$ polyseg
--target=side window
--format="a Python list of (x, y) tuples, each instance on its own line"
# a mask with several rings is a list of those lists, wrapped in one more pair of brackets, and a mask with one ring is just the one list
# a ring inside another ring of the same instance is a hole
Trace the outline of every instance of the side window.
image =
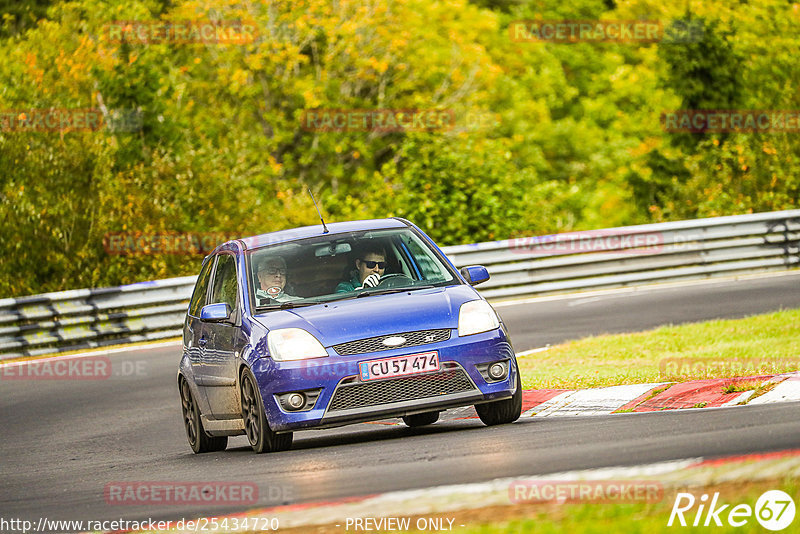
[(431, 256), (431, 253), (420, 243), (415, 239), (407, 237), (402, 240), (412, 257), (412, 259), (421, 273), (421, 279), (428, 281), (442, 281), (452, 279), (438, 264)]
[(209, 257), (204, 264), (198, 277), (189, 305), (189, 315), (196, 317), (199, 317), (201, 308), (205, 305), (206, 301), (207, 290), (214, 261), (214, 257)]
[(227, 303), (233, 312), (237, 307), (238, 298), (238, 289), (236, 273), (236, 268), (234, 256), (227, 254), (222, 254), (218, 258), (213, 284), (211, 299), (211, 303)]

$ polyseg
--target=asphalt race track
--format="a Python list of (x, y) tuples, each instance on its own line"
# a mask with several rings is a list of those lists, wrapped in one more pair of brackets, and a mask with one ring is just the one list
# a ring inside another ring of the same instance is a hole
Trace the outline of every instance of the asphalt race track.
[[(100, 520), (127, 519), (176, 519), (221, 514), (281, 504), (331, 500), (389, 491), (616, 465), (629, 465), (693, 457), (754, 453), (800, 447), (800, 427), (797, 423), (798, 403), (595, 417), (531, 419), (500, 427), (486, 428), (477, 420), (443, 421), (424, 429), (368, 424), (296, 434), (292, 451), (255, 456), (243, 436), (231, 439), (227, 452), (193, 455), (184, 435), (175, 377), (181, 349), (175, 346), (111, 354), (113, 374), (106, 380), (0, 380), (0, 516), (4, 518)], [(518, 352), (591, 334), (639, 330), (663, 324), (743, 316), (767, 311), (800, 307), (800, 273), (790, 275), (621, 292), (499, 306)], [(108, 483), (237, 481), (257, 484), (259, 498), (255, 505), (239, 506), (229, 504), (125, 506), (105, 503), (104, 489)]]

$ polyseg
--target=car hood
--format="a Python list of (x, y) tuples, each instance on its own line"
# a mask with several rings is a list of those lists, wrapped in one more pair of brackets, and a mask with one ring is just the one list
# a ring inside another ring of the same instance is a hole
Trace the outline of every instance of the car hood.
[(465, 302), (480, 298), (472, 287), (464, 285), (427, 289), (406, 292), (349, 299), (296, 309), (271, 311), (255, 317), (268, 329), (287, 328), (293, 327), (306, 329), (316, 337), (327, 347), (348, 341), (398, 333), (441, 328), (453, 329), (458, 327), (458, 314), (460, 306)]

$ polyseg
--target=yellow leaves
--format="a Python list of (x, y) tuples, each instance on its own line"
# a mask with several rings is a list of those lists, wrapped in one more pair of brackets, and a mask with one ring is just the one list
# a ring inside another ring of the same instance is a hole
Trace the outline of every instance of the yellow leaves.
[(315, 108), (320, 107), (321, 101), (316, 95), (313, 89), (310, 88), (303, 91), (303, 96), (305, 104), (306, 109), (311, 109)]
[(644, 139), (638, 146), (629, 150), (630, 155), (633, 157), (638, 157), (643, 156), (649, 153), (658, 147), (661, 143), (661, 138), (657, 137), (650, 137)]
[(245, 59), (245, 63), (250, 69), (254, 71), (258, 71), (262, 70), (264, 66), (263, 59), (261, 55), (256, 53), (257, 54), (249, 54)]
[[(283, 169), (283, 165), (280, 163), (270, 154), (267, 159), (269, 165), (271, 169), (275, 174), (279, 174)], [(278, 193), (278, 198), (283, 198), (280, 196), (281, 192)]]
[(377, 71), (382, 75), (388, 69), (389, 63), (386, 59), (379, 60), (374, 57), (370, 57), (367, 61), (368, 65)]
[(776, 149), (768, 144), (769, 143), (764, 143), (762, 147), (762, 149), (765, 154), (772, 155), (777, 155), (777, 149)]
[(241, 69), (236, 69), (233, 74), (231, 78), (232, 83), (235, 87), (239, 87), (247, 85), (249, 77), (248, 71)]

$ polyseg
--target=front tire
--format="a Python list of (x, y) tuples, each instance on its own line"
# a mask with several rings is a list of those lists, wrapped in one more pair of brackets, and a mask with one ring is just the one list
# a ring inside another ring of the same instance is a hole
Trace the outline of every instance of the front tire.
[(475, 408), (480, 419), (485, 425), (490, 426), (512, 423), (520, 417), (522, 405), (522, 390), (520, 377), (518, 368), (517, 367), (516, 390), (512, 397), (509, 399), (476, 405)]
[(439, 419), (439, 414), (439, 411), (429, 412), (404, 416), (401, 418), (407, 426), (413, 428), (429, 425), (434, 423)]
[(188, 383), (186, 379), (182, 378), (180, 382), (180, 391), (183, 417), (188, 441), (194, 453), (201, 453), (222, 451), (227, 447), (228, 437), (226, 436), (213, 437), (208, 435), (203, 428), (198, 406), (193, 397)]
[(257, 382), (250, 369), (244, 368), (241, 379), (241, 398), (242, 414), (246, 434), (253, 450), (258, 454), (266, 452), (277, 452), (287, 450), (291, 447), (293, 437), (292, 433), (277, 434), (270, 429), (266, 418), (261, 395), (257, 387)]

